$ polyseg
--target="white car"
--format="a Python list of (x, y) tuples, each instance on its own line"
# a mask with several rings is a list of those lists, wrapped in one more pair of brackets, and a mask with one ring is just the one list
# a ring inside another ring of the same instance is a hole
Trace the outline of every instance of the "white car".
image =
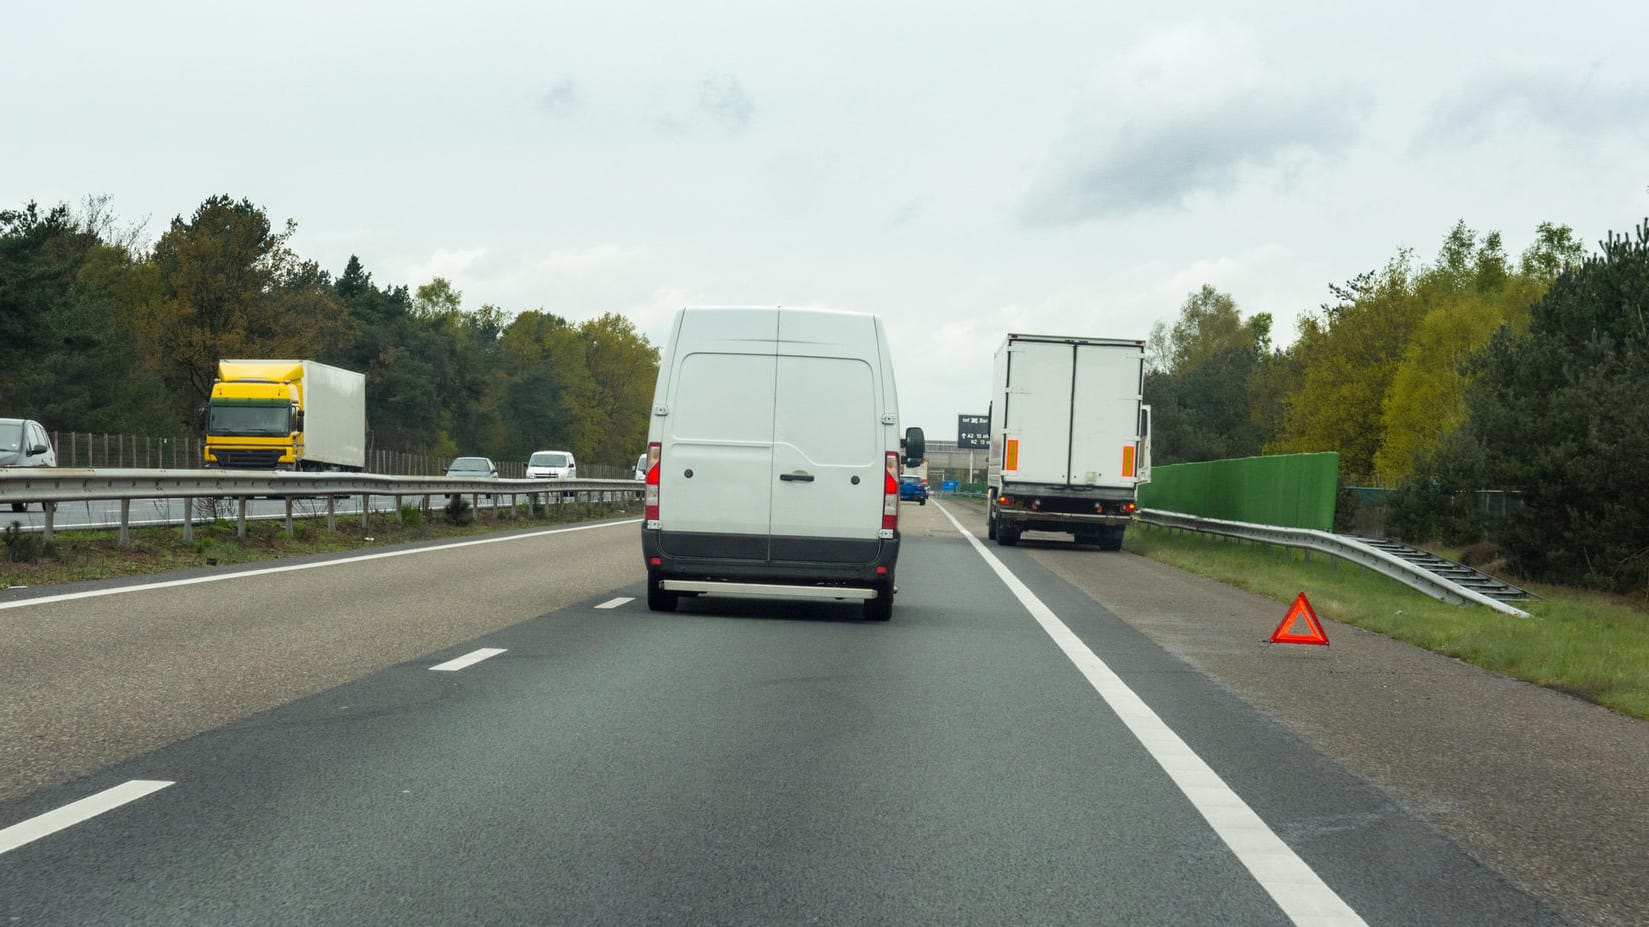
[(635, 466), (633, 479), (640, 481), (645, 480), (648, 469), (648, 455), (645, 453), (639, 456)]
[[(45, 429), (39, 422), (13, 418), (0, 418), (0, 467), (56, 467), (55, 452)], [(12, 511), (24, 511), (26, 504), (13, 502)]]
[(861, 602), (865, 619), (883, 621), (891, 617), (898, 546), (900, 464), (919, 465), (925, 452), (922, 430), (913, 427), (901, 438), (892, 362), (882, 321), (870, 314), (772, 307), (687, 308), (677, 313), (663, 358), (652, 404), (642, 532), (649, 608), (672, 612), (683, 595), (740, 595), (766, 598)]
[(575, 458), (571, 452), (556, 450), (544, 450), (533, 453), (528, 460), (525, 473), (527, 478), (566, 479), (577, 479), (577, 466)]

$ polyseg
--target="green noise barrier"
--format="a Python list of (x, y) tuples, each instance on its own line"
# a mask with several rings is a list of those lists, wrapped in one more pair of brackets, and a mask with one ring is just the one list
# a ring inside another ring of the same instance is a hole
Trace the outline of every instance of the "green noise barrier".
[(1338, 453), (1326, 452), (1250, 457), (1152, 467), (1152, 481), (1139, 487), (1138, 500), (1141, 507), (1228, 520), (1328, 531), (1332, 529), (1337, 489)]

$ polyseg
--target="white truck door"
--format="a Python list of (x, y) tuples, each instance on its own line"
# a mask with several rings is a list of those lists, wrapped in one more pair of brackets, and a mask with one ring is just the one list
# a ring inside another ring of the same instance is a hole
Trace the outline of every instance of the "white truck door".
[[(781, 311), (771, 482), (773, 536), (782, 537), (876, 540), (880, 526), (886, 463), (880, 397), (876, 374), (881, 357), (871, 317)], [(856, 559), (845, 552), (827, 559)]]
[(667, 550), (673, 533), (739, 534), (749, 536), (749, 542), (741, 545), (739, 555), (765, 560), (770, 526), (771, 485), (776, 359), (772, 351), (778, 316), (774, 310), (688, 315), (681, 333), (669, 389), (661, 441), (660, 512)]
[(1139, 408), (1143, 357), (1139, 349), (1129, 346), (1087, 344), (1077, 346), (1071, 484), (1132, 488), (1139, 475)]
[(1004, 483), (1021, 482), (1063, 484), (1067, 482), (1071, 427), (1071, 406), (1073, 379), (1073, 345), (1066, 343), (1021, 341), (1009, 344), (1008, 353), (1003, 449), (1002, 479)]

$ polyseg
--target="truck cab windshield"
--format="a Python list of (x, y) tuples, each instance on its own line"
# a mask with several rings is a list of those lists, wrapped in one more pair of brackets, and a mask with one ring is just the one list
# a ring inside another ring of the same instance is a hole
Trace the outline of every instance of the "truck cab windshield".
[(233, 405), (212, 403), (209, 408), (207, 433), (215, 435), (256, 436), (285, 436), (291, 433), (291, 407), (285, 404), (274, 406)]

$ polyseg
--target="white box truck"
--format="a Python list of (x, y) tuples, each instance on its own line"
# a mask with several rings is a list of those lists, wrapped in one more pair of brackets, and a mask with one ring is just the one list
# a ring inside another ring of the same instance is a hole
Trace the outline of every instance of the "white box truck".
[(987, 535), (1005, 547), (1016, 544), (1025, 530), (1069, 532), (1079, 544), (1096, 544), (1104, 550), (1120, 550), (1126, 528), (1136, 520), (1136, 486), (1150, 480), (1149, 406), (1143, 404), (1144, 341), (1028, 334), (1008, 334), (995, 354), (987, 479)]
[(867, 620), (890, 619), (899, 546), (899, 477), (902, 463), (918, 463), (925, 454), (922, 430), (911, 427), (901, 439), (893, 366), (883, 325), (874, 315), (783, 307), (685, 308), (676, 314), (661, 360), (650, 422), (642, 536), (649, 608), (673, 612), (682, 596), (717, 595), (861, 602)]

